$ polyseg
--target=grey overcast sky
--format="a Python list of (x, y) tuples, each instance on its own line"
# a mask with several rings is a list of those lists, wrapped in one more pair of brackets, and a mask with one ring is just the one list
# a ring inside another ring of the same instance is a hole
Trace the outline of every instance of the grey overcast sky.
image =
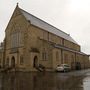
[(81, 45), (81, 49), (83, 53), (84, 52), (88, 54), (90, 54), (90, 36), (89, 38), (90, 34), (90, 0), (0, 0), (0, 42), (2, 42), (4, 38), (5, 34), (5, 29), (15, 8), (18, 1), (19, 5), (19, 7), (38, 17), (49, 23), (54, 26), (67, 33), (71, 35), (77, 42), (77, 43)]

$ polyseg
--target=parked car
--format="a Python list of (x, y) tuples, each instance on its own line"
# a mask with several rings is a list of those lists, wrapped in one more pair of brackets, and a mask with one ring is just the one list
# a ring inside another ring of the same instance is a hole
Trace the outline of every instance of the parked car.
[(70, 66), (67, 64), (62, 64), (60, 66), (59, 64), (56, 68), (56, 71), (59, 72), (66, 72), (70, 71)]

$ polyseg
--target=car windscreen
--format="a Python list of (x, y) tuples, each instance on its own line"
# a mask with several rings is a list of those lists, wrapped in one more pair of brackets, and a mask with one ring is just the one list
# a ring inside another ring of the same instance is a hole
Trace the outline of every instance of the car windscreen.
[(69, 65), (64, 65), (65, 67), (69, 67)]

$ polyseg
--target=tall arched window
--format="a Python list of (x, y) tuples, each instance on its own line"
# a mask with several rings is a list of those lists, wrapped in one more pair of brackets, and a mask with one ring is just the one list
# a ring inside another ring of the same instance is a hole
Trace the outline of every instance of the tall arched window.
[(19, 47), (22, 43), (22, 39), (23, 41), (22, 36), (22, 32), (21, 32), (18, 30), (14, 31), (11, 33), (11, 48)]
[(11, 48), (18, 47), (18, 44), (19, 32), (13, 32), (11, 35)]

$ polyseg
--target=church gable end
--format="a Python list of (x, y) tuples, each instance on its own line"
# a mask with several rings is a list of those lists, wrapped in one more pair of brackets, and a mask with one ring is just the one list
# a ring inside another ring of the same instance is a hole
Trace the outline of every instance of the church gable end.
[[(13, 30), (14, 27), (15, 29), (16, 25), (18, 27), (22, 25), (22, 23), (27, 24), (28, 23), (26, 19), (22, 13), (21, 12), (19, 7), (17, 6), (19, 5), (17, 5), (13, 13), (9, 22), (5, 31), (7, 32), (9, 29), (9, 31)], [(26, 24), (26, 26), (27, 26), (27, 25)]]

